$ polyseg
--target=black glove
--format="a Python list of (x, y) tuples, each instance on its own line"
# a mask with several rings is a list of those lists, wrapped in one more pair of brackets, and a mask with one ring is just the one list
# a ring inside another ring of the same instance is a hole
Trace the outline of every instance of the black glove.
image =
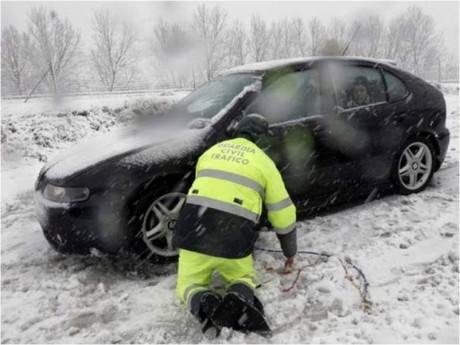
[(278, 234), (277, 233), (277, 237), (280, 242), (281, 247), (284, 254), (287, 258), (290, 258), (295, 256), (297, 252), (297, 232), (295, 227), (292, 231), (287, 234), (282, 235)]

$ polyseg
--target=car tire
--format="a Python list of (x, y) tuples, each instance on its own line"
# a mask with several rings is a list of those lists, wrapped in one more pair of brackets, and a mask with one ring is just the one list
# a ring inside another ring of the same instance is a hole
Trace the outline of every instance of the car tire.
[(392, 184), (395, 190), (398, 194), (407, 195), (422, 191), (427, 187), (431, 180), (434, 173), (436, 164), (435, 153), (433, 146), (429, 139), (422, 137), (416, 137), (407, 140), (398, 151), (394, 159), (392, 170), (391, 179)]
[[(143, 230), (142, 230), (146, 223), (154, 221), (152, 208), (155, 203), (162, 200), (169, 195), (183, 195), (185, 200), (185, 194), (180, 192), (172, 193), (170, 191), (176, 189), (169, 185), (164, 185), (161, 188), (155, 188), (154, 192), (146, 193), (137, 200), (134, 208), (133, 215), (131, 218), (130, 227), (133, 234), (132, 246), (132, 251), (139, 255), (141, 259), (146, 259), (148, 258), (158, 263), (164, 263), (176, 261), (178, 257), (177, 253), (174, 255), (170, 253), (166, 255), (163, 255), (157, 251), (152, 250), (152, 245), (146, 241)], [(159, 238), (153, 245), (154, 248), (160, 249), (163, 240), (166, 248), (168, 246), (166, 238)], [(164, 221), (168, 224), (171, 224), (177, 220), (177, 217), (170, 217), (172, 218)], [(173, 229), (169, 229), (168, 234), (171, 235)]]

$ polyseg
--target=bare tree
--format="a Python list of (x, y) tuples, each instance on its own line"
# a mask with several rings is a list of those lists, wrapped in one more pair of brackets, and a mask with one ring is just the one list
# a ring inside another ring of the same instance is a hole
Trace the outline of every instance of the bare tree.
[(157, 53), (165, 57), (172, 57), (176, 55), (182, 55), (191, 48), (190, 39), (188, 35), (184, 29), (179, 25), (175, 23), (168, 24), (164, 21), (161, 18), (158, 23), (154, 27), (154, 35), (156, 40), (154, 44), (154, 49), (157, 49)]
[(296, 55), (294, 51), (295, 41), (292, 26), (292, 22), (286, 18), (279, 22), (278, 26), (279, 26), (281, 40), (277, 43), (281, 45), (281, 53), (280, 58), (286, 58), (293, 57)]
[(383, 56), (388, 59), (396, 59), (400, 56), (404, 55), (405, 52), (402, 52), (401, 49), (404, 44), (403, 39), (403, 31), (398, 18), (394, 18), (396, 19), (391, 20), (384, 34), (383, 41)]
[(447, 53), (443, 54), (440, 58), (438, 69), (438, 77), (437, 75), (439, 81), (446, 80), (458, 80), (459, 76), (459, 54), (458, 50), (454, 50), (450, 52), (448, 52), (447, 46), (445, 50)]
[(324, 42), (324, 43), (318, 52), (322, 55), (329, 56), (341, 56), (344, 48), (339, 43), (336, 39), (329, 39)]
[(417, 6), (411, 6), (402, 14), (392, 21), (390, 28), (390, 32), (396, 33), (396, 37), (398, 37), (398, 48), (393, 50), (397, 60), (401, 63), (402, 67), (407, 69), (417, 75), (422, 75), (425, 69), (435, 64), (439, 56), (439, 46), (440, 38), (436, 33), (432, 17), (423, 13), (422, 9)]
[(53, 92), (56, 96), (59, 92), (59, 78), (74, 56), (80, 40), (80, 33), (74, 29), (68, 20), (61, 20), (55, 11), (48, 11), (44, 6), (32, 9), (29, 18), (29, 30), (31, 35), (34, 39), (35, 46), (38, 52), (37, 56), (39, 67), (44, 73), (42, 79), (46, 76), (50, 76), (50, 81)]
[(304, 22), (302, 18), (298, 17), (294, 17), (291, 22), (292, 36), (293, 41), (294, 45), (294, 54), (298, 56), (303, 56), (307, 55), (307, 43), (306, 30)]
[(358, 55), (369, 57), (383, 57), (383, 38), (385, 31), (385, 26), (381, 18), (375, 14), (364, 18), (358, 21), (355, 21), (351, 27), (353, 42), (351, 42), (351, 54)]
[(283, 30), (279, 21), (273, 21), (270, 28), (269, 33), (270, 40), (265, 40), (264, 44), (269, 48), (267, 52), (267, 56), (271, 59), (280, 59), (284, 57), (283, 46), (282, 42), (283, 40)]
[(220, 7), (216, 6), (210, 9), (203, 3), (196, 8), (194, 14), (193, 23), (193, 27), (203, 50), (204, 68), (204, 75), (207, 80), (211, 80), (221, 67), (225, 57), (226, 26), (227, 22), (227, 15)]
[(315, 56), (319, 54), (320, 49), (325, 43), (326, 34), (326, 30), (324, 26), (321, 22), (317, 17), (313, 17), (308, 23), (308, 27), (309, 49), (309, 55)]
[(248, 37), (244, 29), (243, 23), (240, 21), (235, 21), (229, 32), (228, 41), (228, 45), (229, 55), (231, 58), (230, 65), (241, 65), (245, 63), (247, 57), (248, 51)]
[(327, 36), (330, 43), (332, 39), (333, 40), (338, 44), (338, 46), (342, 48), (345, 47), (348, 41), (348, 36), (347, 27), (346, 23), (342, 20), (338, 18), (334, 17), (330, 22), (327, 31)]
[(251, 18), (250, 27), (250, 39), (249, 37), (251, 55), (256, 62), (262, 61), (265, 59), (267, 52), (268, 32), (266, 22), (257, 15), (253, 15)]
[(109, 91), (113, 91), (118, 84), (127, 84), (133, 77), (133, 67), (135, 62), (134, 51), (134, 47), (137, 36), (132, 27), (125, 23), (121, 23), (114, 18), (107, 10), (100, 10), (94, 12), (92, 27), (94, 47), (91, 51), (92, 60), (94, 64), (101, 81)]
[(190, 77), (193, 76), (194, 69), (195, 51), (191, 37), (187, 33), (180, 25), (173, 23), (169, 24), (161, 20), (154, 26), (154, 35), (152, 43), (152, 47), (154, 54), (157, 59), (157, 72), (160, 78), (164, 78), (163, 85), (171, 87), (185, 87), (190, 86)]
[(31, 48), (30, 43), (30, 38), (26, 33), (20, 34), (14, 26), (10, 25), (9, 27), (5, 27), (2, 31), (1, 46), (1, 61), (2, 69), (6, 74), (13, 84), (16, 93), (21, 94), (25, 89), (25, 82), (27, 69), (30, 65), (29, 52)]

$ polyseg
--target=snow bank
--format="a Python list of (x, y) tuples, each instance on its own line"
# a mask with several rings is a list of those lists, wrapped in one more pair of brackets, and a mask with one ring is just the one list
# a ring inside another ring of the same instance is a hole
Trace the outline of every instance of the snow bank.
[[(136, 120), (143, 117), (152, 116), (168, 108), (185, 95), (184, 91), (175, 93), (168, 93), (168, 96), (144, 98), (119, 95), (113, 99), (109, 99), (109, 105), (104, 105), (103, 100), (91, 98), (87, 99), (74, 98), (64, 101), (59, 104), (53, 104), (45, 99), (33, 99), (27, 103), (20, 102), (16, 100), (2, 101), (2, 107), (1, 139), (2, 145), (2, 161), (14, 161), (24, 157), (33, 158), (45, 162), (60, 149), (65, 148), (87, 136), (93, 136), (97, 134), (107, 132), (114, 128), (120, 128), (132, 123)], [(108, 98), (105, 95), (102, 99)]]
[(459, 93), (459, 84), (457, 83), (446, 83), (430, 82), (430, 83), (446, 95), (458, 95)]

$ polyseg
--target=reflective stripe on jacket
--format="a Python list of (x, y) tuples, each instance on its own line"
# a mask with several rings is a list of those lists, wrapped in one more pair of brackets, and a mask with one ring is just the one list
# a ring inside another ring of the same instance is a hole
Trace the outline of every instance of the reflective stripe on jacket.
[(277, 234), (287, 234), (295, 228), (296, 214), (296, 209), (287, 192), (280, 174), (273, 161), (255, 144), (244, 138), (236, 138), (219, 143), (211, 147), (199, 158), (196, 169), (196, 178), (188, 194), (187, 203), (209, 207), (245, 218), (254, 222), (258, 221), (262, 211), (262, 203), (264, 202), (267, 210), (268, 218)]

